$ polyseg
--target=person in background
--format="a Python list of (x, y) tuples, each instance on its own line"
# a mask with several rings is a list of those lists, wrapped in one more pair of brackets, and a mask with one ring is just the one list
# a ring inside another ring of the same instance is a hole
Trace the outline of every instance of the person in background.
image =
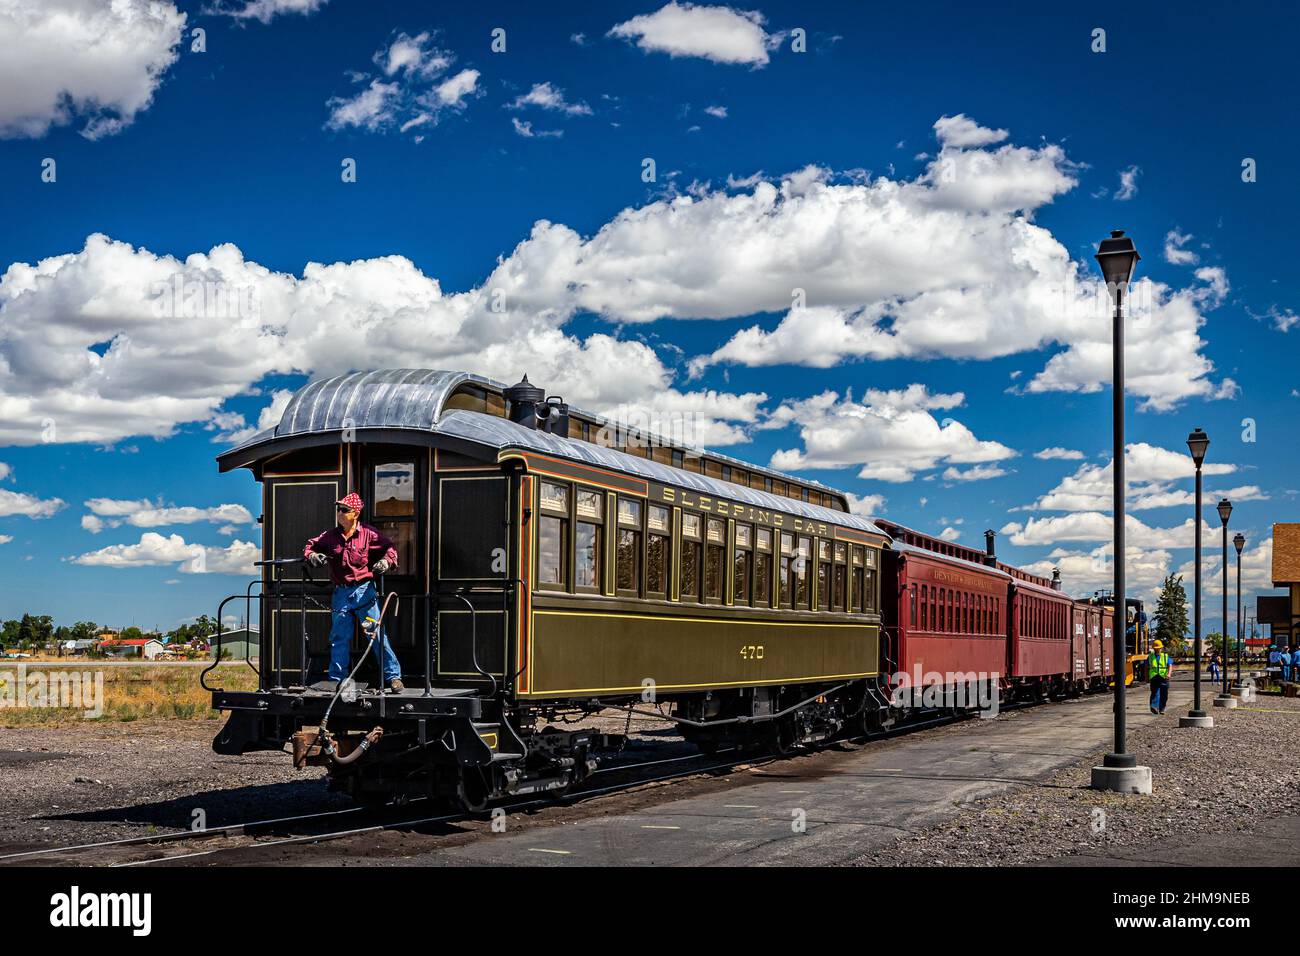
[(1300, 647), (1296, 651), (1289, 653), (1287, 647), (1280, 648), (1279, 659), (1282, 671), (1282, 680), (1288, 682), (1292, 680), (1292, 676), (1296, 671), (1296, 665), (1300, 663)]
[(1147, 666), (1151, 690), (1150, 709), (1152, 714), (1163, 714), (1167, 705), (1169, 681), (1172, 669), (1171, 657), (1163, 652), (1163, 643), (1157, 639), (1152, 645), (1152, 650), (1147, 659)]
[[(392, 541), (374, 528), (359, 521), (365, 503), (354, 491), (336, 502), (337, 525), (308, 541), (304, 548), (304, 558), (315, 568), (328, 564), (334, 588), (332, 600), (331, 655), (328, 678), (335, 682), (344, 680), (350, 672), (350, 650), (354, 618), (363, 624), (367, 617), (378, 620), (381, 614), (373, 576), (395, 569), (397, 562), (397, 553)], [(381, 626), (376, 649), (382, 665), (382, 683), (390, 692), (399, 693), (404, 690), (399, 662)]]
[(1281, 675), (1281, 653), (1276, 645), (1272, 643), (1269, 647), (1266, 672), (1270, 679)]
[(1210, 657), (1208, 666), (1209, 670), (1209, 678), (1211, 682), (1217, 682), (1219, 679), (1219, 662), (1218, 651), (1213, 651)]

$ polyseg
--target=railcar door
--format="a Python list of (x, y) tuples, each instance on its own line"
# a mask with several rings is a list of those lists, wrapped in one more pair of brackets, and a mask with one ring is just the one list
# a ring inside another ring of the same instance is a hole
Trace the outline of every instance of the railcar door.
[(514, 525), (509, 517), (512, 481), (496, 464), (438, 450), (433, 478), (430, 571), (431, 610), (436, 637), (432, 667), (432, 682), (440, 687), (506, 681), (506, 645), (512, 617), (507, 598), (510, 581), (508, 557), (513, 552), (506, 536)]
[(406, 675), (422, 677), (420, 628), (423, 624), (426, 561), (427, 495), (420, 490), (427, 488), (426, 449), (396, 445), (369, 445), (363, 447), (360, 457), (360, 492), (367, 504), (363, 519), (392, 541), (398, 557), (396, 569), (385, 574), (379, 583), (385, 593), (395, 592), (399, 595), (385, 620), (385, 629)]

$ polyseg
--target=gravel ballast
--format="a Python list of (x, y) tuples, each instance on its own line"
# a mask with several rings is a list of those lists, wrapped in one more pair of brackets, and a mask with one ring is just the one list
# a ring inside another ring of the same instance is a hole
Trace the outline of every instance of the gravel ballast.
[(1268, 696), (1230, 710), (1213, 708), (1213, 729), (1179, 729), (1174, 707), (1158, 722), (1129, 732), (1128, 750), (1153, 771), (1154, 791), (1151, 796), (1127, 795), (1090, 790), (1091, 768), (1101, 763), (1102, 751), (1035, 784), (964, 804), (957, 818), (902, 838), (854, 861), (861, 866), (947, 866), (1020, 865), (1050, 861), (1061, 865), (1096, 857), (1118, 857), (1138, 862), (1154, 843), (1193, 842), (1207, 835), (1264, 833), (1271, 820), (1300, 814), (1300, 765), (1293, 745), (1300, 727), (1300, 700)]

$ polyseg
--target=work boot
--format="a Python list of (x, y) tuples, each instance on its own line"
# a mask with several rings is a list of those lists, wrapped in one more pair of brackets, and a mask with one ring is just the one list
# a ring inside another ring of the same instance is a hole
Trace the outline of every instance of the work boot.
[(388, 687), (389, 691), (395, 694), (403, 692), (405, 690), (405, 686), (400, 678), (395, 678), (389, 682)]

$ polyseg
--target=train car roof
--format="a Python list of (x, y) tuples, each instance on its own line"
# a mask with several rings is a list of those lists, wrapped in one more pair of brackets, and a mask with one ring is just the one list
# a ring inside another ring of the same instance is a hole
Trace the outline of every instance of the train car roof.
[[(348, 374), (307, 384), (291, 398), (279, 422), (217, 457), (223, 471), (248, 465), (276, 452), (276, 447), (287, 439), (338, 433), (344, 430), (411, 431), (466, 441), (502, 452), (513, 449), (530, 451), (634, 475), (771, 510), (865, 531), (888, 540), (889, 535), (868, 518), (710, 477), (585, 441), (541, 432), (495, 415), (464, 409), (445, 410), (445, 402), (461, 384), (472, 383), (498, 389), (501, 383), (465, 372), (400, 369)], [(732, 461), (744, 469), (812, 485), (840, 494), (833, 489), (709, 452), (711, 457)]]
[(985, 573), (993, 577), (1011, 580), (1012, 576), (1000, 568), (994, 567), (909, 544), (901, 539), (895, 538), (890, 541), (890, 549), (906, 555), (912, 555), (942, 563), (958, 565), (971, 570)]

